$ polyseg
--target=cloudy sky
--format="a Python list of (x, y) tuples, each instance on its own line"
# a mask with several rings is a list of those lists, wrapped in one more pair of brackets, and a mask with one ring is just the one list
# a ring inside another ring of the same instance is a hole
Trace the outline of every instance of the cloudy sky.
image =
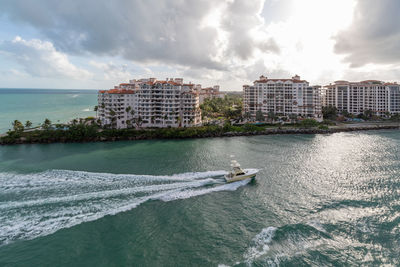
[(313, 84), (325, 84), (338, 79), (356, 80), (375, 79), (393, 81), (400, 81), (400, 0), (192, 0), (39, 0), (0, 0), (0, 88), (91, 88), (95, 89), (110, 88), (114, 85), (133, 78), (154, 77), (161, 79), (168, 77), (182, 77), (187, 81), (207, 85), (220, 84), (223, 90), (241, 90), (241, 85), (250, 83), (262, 74), (272, 78), (285, 78), (298, 74)]

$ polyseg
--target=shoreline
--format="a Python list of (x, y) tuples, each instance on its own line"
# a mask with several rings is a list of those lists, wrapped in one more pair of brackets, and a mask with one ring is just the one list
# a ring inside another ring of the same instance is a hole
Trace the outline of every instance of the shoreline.
[[(55, 140), (51, 138), (44, 140), (36, 141), (38, 140), (32, 140), (22, 137), (17, 139), (12, 142), (7, 142), (0, 137), (0, 145), (36, 144), (67, 143), (78, 143), (101, 142), (128, 141), (143, 140), (173, 140), (186, 139), (209, 138), (231, 137), (246, 136), (274, 135), (303, 134), (329, 134), (341, 132), (371, 131), (374, 130), (389, 130), (400, 129), (400, 123), (373, 124), (355, 125), (349, 125), (331, 126), (327, 129), (311, 128), (287, 128), (283, 127), (275, 128), (267, 128), (262, 130), (239, 132), (216, 132), (199, 134), (195, 134), (191, 136), (157, 136), (157, 130), (144, 130), (141, 134), (133, 136), (96, 136), (85, 140), (75, 141), (71, 141), (60, 138)], [(183, 131), (187, 130), (192, 128), (184, 128)]]

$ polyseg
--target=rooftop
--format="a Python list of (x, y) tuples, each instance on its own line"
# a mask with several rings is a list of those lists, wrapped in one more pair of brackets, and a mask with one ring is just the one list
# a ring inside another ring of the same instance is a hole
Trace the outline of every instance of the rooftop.
[(112, 89), (108, 90), (102, 90), (98, 92), (104, 94), (102, 93), (115, 94), (135, 94), (136, 91), (132, 90), (122, 89)]

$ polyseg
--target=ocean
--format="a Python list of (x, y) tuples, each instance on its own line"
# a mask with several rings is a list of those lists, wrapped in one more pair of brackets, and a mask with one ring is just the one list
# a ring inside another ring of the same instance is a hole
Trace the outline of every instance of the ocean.
[(8, 89), (4, 88), (0, 90), (0, 134), (5, 132), (12, 128), (11, 123), (15, 120), (19, 120), (24, 124), (28, 119), (32, 122), (33, 126), (37, 126), (43, 122), (47, 117), (54, 123), (64, 123), (76, 118), (85, 118), (91, 116), (95, 116), (94, 107), (97, 103), (97, 90), (76, 90), (54, 89)]
[[(344, 133), (320, 135), (286, 135), (176, 140), (158, 140), (72, 144), (44, 144), (0, 146), (0, 266), (310, 266), (353, 266), (400, 265), (400, 132), (396, 130), (377, 131)], [(231, 154), (245, 167), (260, 170), (254, 182), (245, 181), (224, 184), (223, 175), (229, 167)]]

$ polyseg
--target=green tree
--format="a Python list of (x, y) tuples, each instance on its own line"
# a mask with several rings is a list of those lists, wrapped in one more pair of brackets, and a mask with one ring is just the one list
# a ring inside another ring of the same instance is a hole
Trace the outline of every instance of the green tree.
[(372, 110), (365, 110), (363, 115), (364, 115), (366, 119), (371, 119), (373, 117), (374, 113)]
[(343, 116), (347, 118), (351, 118), (352, 117), (352, 113), (351, 115), (347, 110), (344, 110), (341, 112)]
[(43, 129), (48, 130), (50, 129), (51, 125), (51, 121), (47, 118), (46, 118), (43, 123), (42, 126)]
[(324, 119), (332, 120), (336, 120), (337, 116), (337, 108), (333, 106), (324, 106), (323, 108), (322, 106), (322, 111)]
[(112, 128), (116, 128), (116, 123), (117, 119), (116, 117), (116, 113), (112, 108), (109, 113), (111, 117), (111, 126)]
[(289, 119), (293, 121), (297, 121), (297, 115), (295, 114), (289, 114)]
[(275, 121), (277, 118), (277, 116), (274, 112), (270, 111), (270, 113), (269, 111), (267, 115), (268, 117), (271, 121)]
[(139, 128), (140, 128), (143, 122), (143, 120), (140, 116), (134, 121), (136, 122), (136, 126)]
[(259, 121), (264, 121), (265, 119), (265, 118), (261, 110), (257, 110), (256, 115), (256, 120)]
[(95, 107), (94, 105), (94, 110), (96, 113), (96, 118), (97, 116), (98, 108), (97, 104)]
[(299, 124), (300, 127), (306, 128), (310, 128), (319, 126), (319, 124), (316, 120), (312, 119), (306, 119), (302, 120)]
[(12, 122), (13, 130), (16, 132), (20, 133), (24, 131), (24, 127), (22, 123), (18, 120), (14, 120), (14, 122)]
[(223, 117), (231, 119), (240, 119), (242, 111), (242, 100), (241, 96), (235, 95), (227, 95), (223, 98), (209, 98), (205, 99), (203, 104), (200, 105), (201, 113), (203, 118), (207, 117), (210, 118), (214, 118)]
[(114, 115), (112, 118), (111, 116), (111, 126), (114, 128), (118, 127), (117, 126), (117, 119)]
[(32, 126), (32, 122), (28, 120), (27, 122), (26, 120), (25, 126), (26, 128), (30, 128)]

